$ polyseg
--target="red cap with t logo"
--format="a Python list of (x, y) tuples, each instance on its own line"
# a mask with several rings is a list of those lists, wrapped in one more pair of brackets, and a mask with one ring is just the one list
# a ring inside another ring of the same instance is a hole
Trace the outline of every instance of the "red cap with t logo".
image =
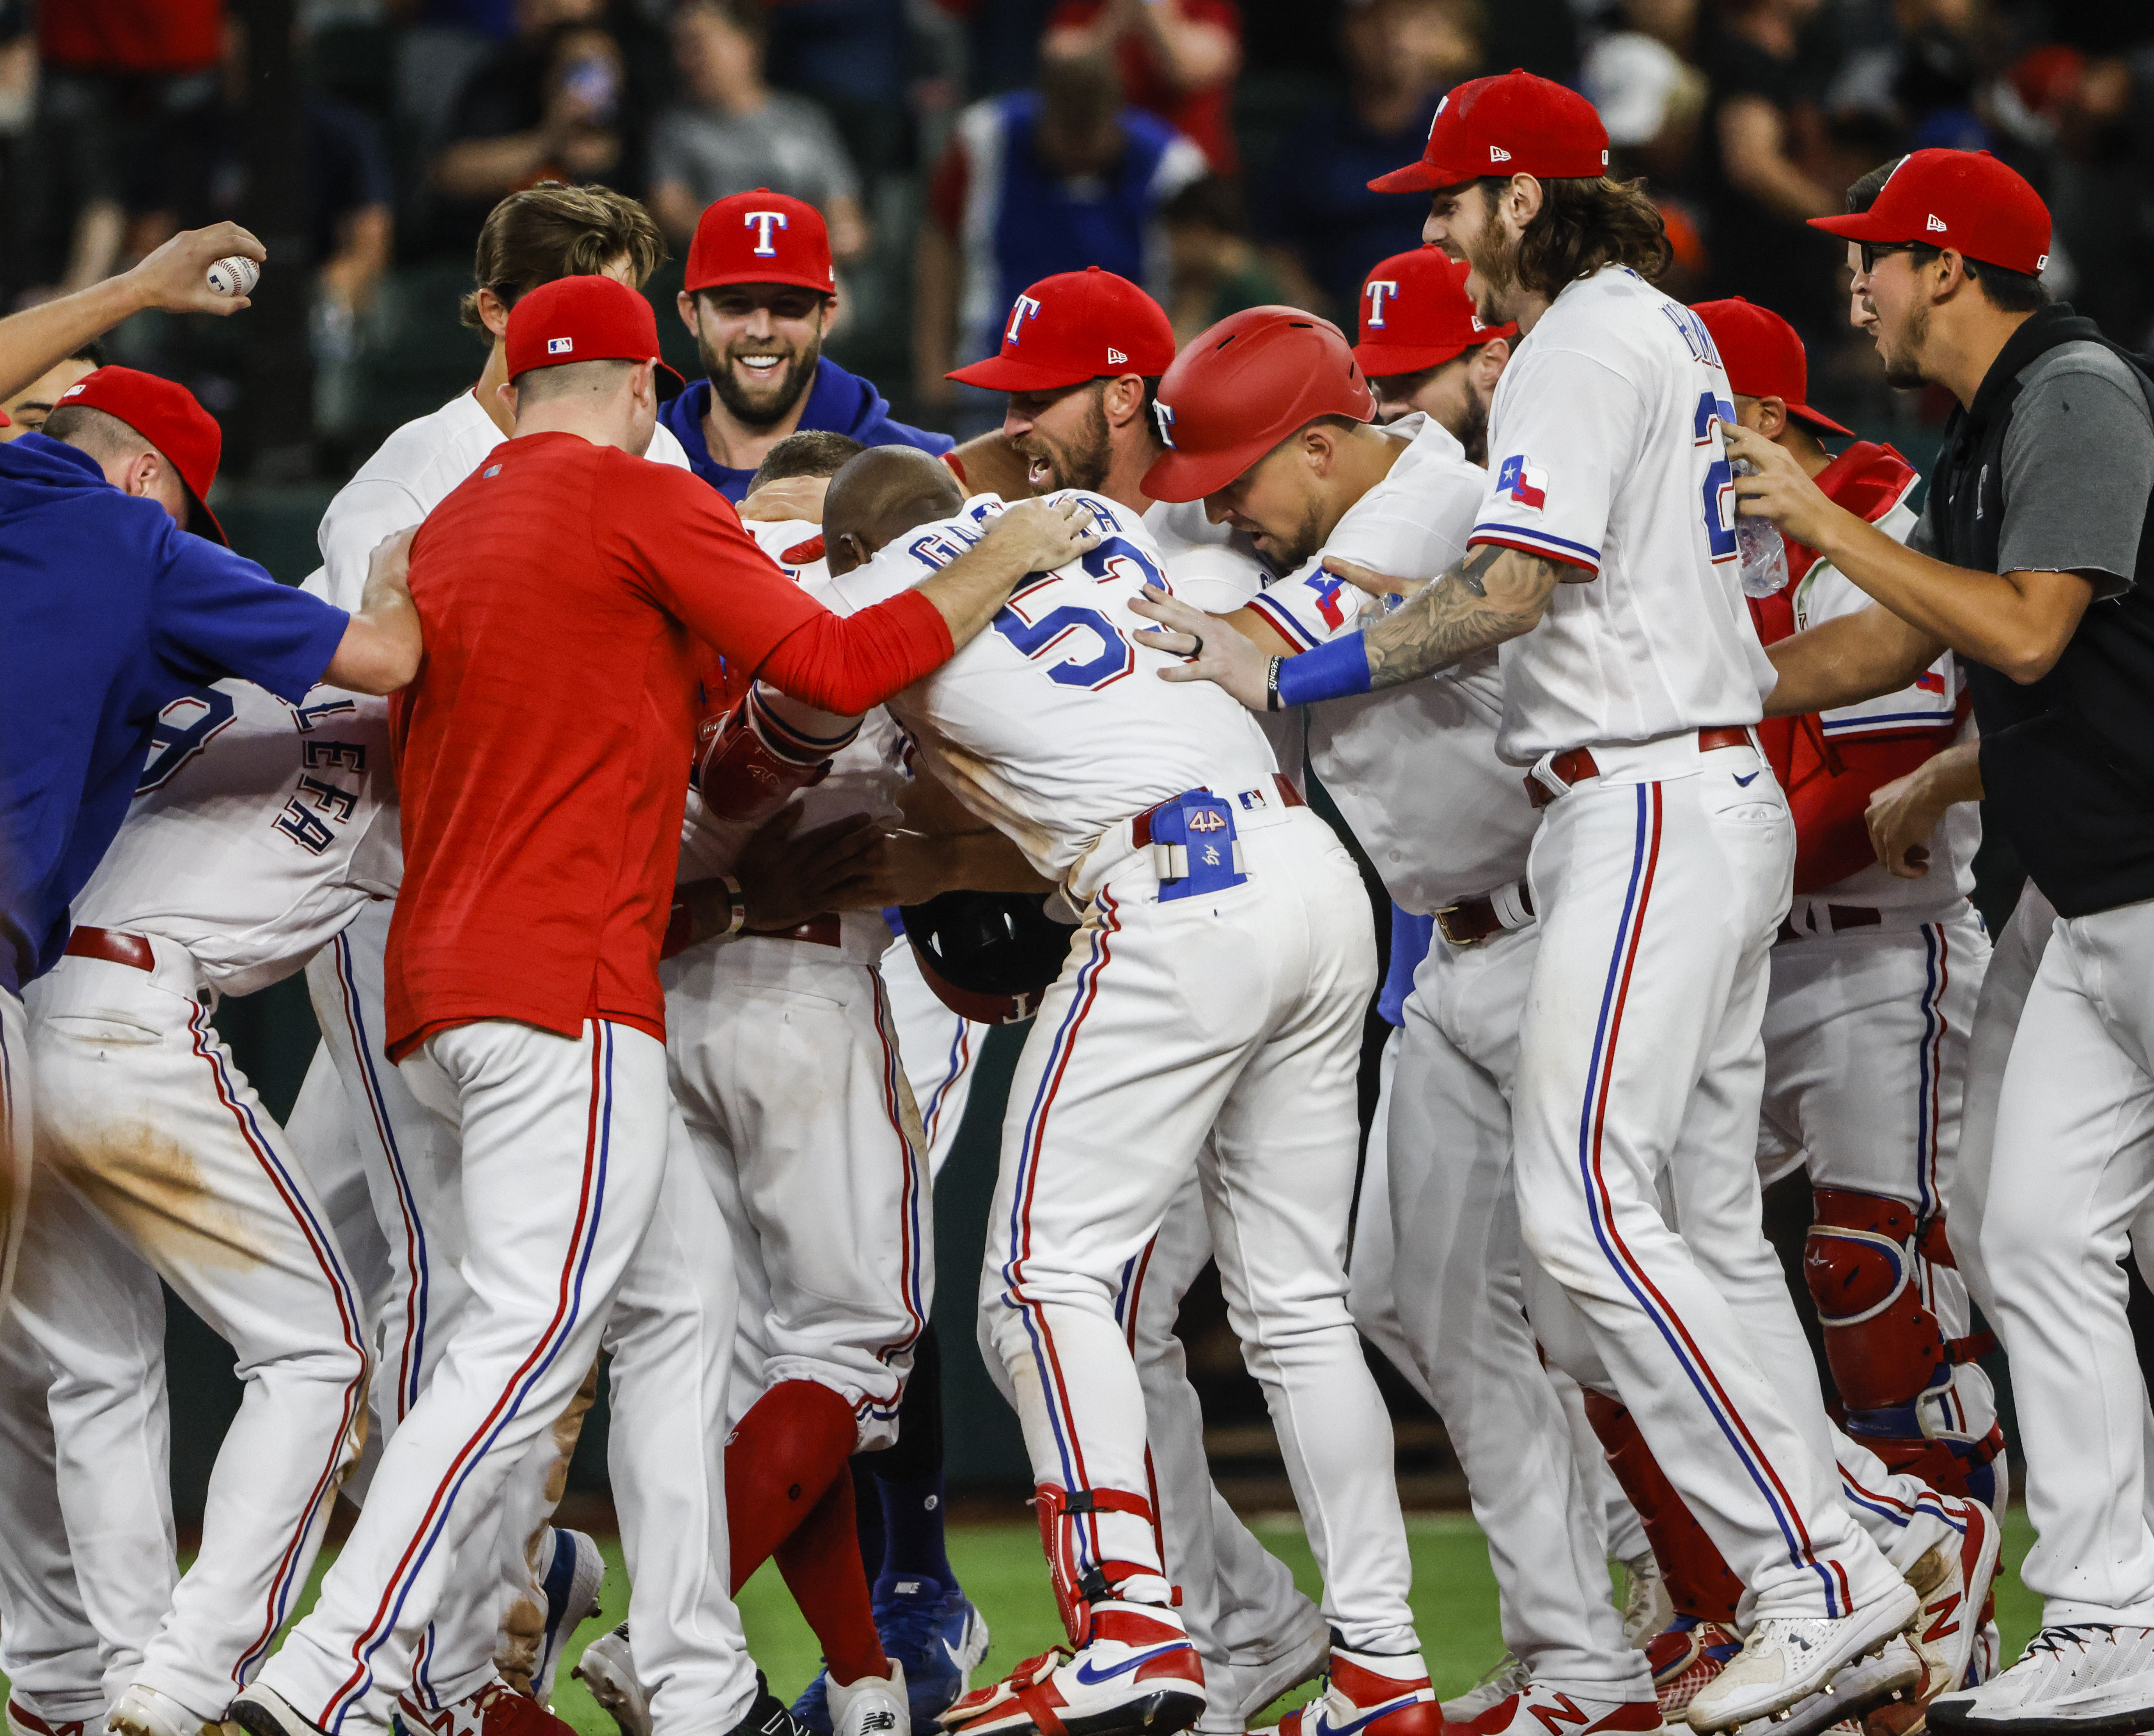
[(2015, 171), (1988, 153), (1930, 147), (1902, 157), (1866, 212), (1809, 220), (1811, 226), (1852, 241), (1882, 244), (1925, 243), (2003, 269), (2035, 276), (2046, 267), (2051, 233), (2050, 212), (2033, 187)]
[(836, 288), (827, 227), (816, 207), (799, 199), (761, 188), (717, 201), (703, 212), (690, 248), (684, 285), (690, 294), (708, 288), (739, 283), (778, 283), (835, 294)]
[(1373, 190), (1389, 192), (1423, 191), (1488, 176), (1527, 173), (1545, 180), (1601, 177), (1607, 171), (1610, 137), (1593, 105), (1581, 94), (1518, 69), (1510, 73), (1469, 81), (1450, 92), (1440, 103), (1421, 160), (1366, 183)]
[(1102, 376), (1163, 375), (1174, 360), (1176, 348), (1171, 322), (1156, 302), (1137, 284), (1094, 266), (1039, 279), (1015, 298), (1004, 325), (999, 354), (953, 371), (945, 377), (993, 391), (1027, 391), (1054, 390)]
[(1738, 297), (1693, 304), (1692, 308), (1710, 334), (1733, 391), (1743, 396), (1781, 399), (1789, 416), (1807, 423), (1817, 431), (1852, 437), (1852, 431), (1807, 406), (1807, 353), (1796, 329), (1779, 314)]
[(1367, 378), (1376, 379), (1413, 373), (1447, 362), (1467, 350), (1497, 338), (1511, 339), (1516, 335), (1515, 324), (1485, 325), (1464, 287), (1469, 268), (1433, 247), (1425, 247), (1386, 259), (1372, 269), (1362, 288), (1355, 357)]
[(185, 387), (173, 381), (123, 366), (109, 365), (95, 370), (62, 393), (56, 407), (70, 406), (97, 409), (126, 424), (155, 447), (176, 468), (191, 497), (191, 513), (188, 528), (210, 539), (228, 545), (228, 539), (206, 503), (221, 458), (222, 433), (218, 424)]
[[(660, 351), (652, 306), (642, 294), (610, 276), (582, 273), (553, 280), (524, 294), (511, 311), (506, 334), (506, 365), (511, 381), (529, 370), (595, 360), (656, 361)], [(675, 371), (661, 360), (657, 365), (671, 375)]]

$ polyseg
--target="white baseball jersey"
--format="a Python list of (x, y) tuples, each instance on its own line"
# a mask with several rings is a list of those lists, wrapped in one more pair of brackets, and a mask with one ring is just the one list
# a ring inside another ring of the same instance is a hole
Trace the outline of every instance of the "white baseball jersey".
[[(1133, 636), (1152, 625), (1128, 606), (1144, 585), (1163, 580), (1159, 549), (1136, 515), (1098, 496), (1068, 490), (1049, 499), (1076, 498), (1090, 510), (1105, 539), (1095, 550), (1019, 588), (989, 626), (940, 669), (889, 702), (936, 773), (969, 809), (1009, 836), (1040, 873), (1090, 896), (1082, 860), (1113, 826), (1171, 796), (1203, 786), (1230, 800), (1247, 791), (1275, 802), (1274, 753), (1248, 712), (1212, 683), (1167, 683), (1155, 677), (1170, 657)], [(906, 533), (862, 567), (832, 580), (817, 593), (834, 610), (848, 615), (916, 585), (973, 545), (1003, 503), (982, 496), (958, 516)]]
[[(1495, 652), (1484, 652), (1428, 679), (1308, 707), (1310, 760), (1397, 903), (1422, 914), (1520, 879), (1538, 819), (1519, 774), (1497, 759), (1495, 741), (1504, 694)], [(1386, 432), (1408, 442), (1386, 476), (1345, 513), (1322, 552), (1393, 575), (1434, 577), (1462, 559), (1485, 490), (1486, 475), (1442, 424), (1418, 413), (1391, 424)], [(1248, 604), (1290, 643), (1311, 648), (1374, 617), (1381, 605), (1322, 567), (1320, 559)]]
[[(302, 587), (352, 611), (359, 609), (372, 551), (385, 537), (416, 525), (472, 472), (488, 452), (508, 438), (480, 406), (474, 391), (462, 392), (439, 410), (401, 426), (335, 495), (317, 531), (324, 564)], [(661, 422), (645, 455), (651, 461), (689, 468), (687, 457), (675, 436)]]
[(1488, 438), (1493, 475), (1471, 539), (1554, 558), (1586, 581), (1559, 585), (1538, 627), (1501, 647), (1506, 707), (1498, 749), (1508, 763), (1529, 766), (1545, 753), (1600, 743), (1639, 743), (1702, 728), (1756, 723), (1774, 679), (1738, 588), (1733, 480), (1721, 428), (1735, 421), (1731, 389), (1710, 336), (1696, 315), (1624, 268), (1610, 266), (1566, 286), (1513, 353), (1494, 394)]
[(401, 876), (401, 841), (394, 804), (385, 700), (318, 687), (297, 707), (248, 682), (232, 679), (181, 697), (161, 711), (133, 804), (111, 847), (72, 908), (76, 923), (161, 936), (184, 945), (201, 965), (204, 982), (228, 995), (252, 993), (298, 969), (371, 897), (392, 896)]

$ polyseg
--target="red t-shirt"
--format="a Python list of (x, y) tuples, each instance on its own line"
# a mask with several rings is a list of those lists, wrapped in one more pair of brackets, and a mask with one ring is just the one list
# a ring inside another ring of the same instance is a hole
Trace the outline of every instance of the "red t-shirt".
[(699, 639), (727, 660), (833, 711), (862, 712), (937, 666), (950, 656), (950, 636), (933, 604), (913, 591), (843, 621), (805, 595), (755, 545), (728, 503), (691, 473), (558, 431), (513, 439), (500, 447), (426, 518), (411, 549), (411, 587), (426, 641), (421, 671), (391, 709), (406, 866), (388, 944), (386, 1033), (390, 1056), (399, 1059), (435, 1029), (479, 1019), (513, 1019), (574, 1037), (590, 1018), (616, 1019), (663, 1039), (663, 1000), (656, 968), (672, 892), (694, 730)]
[(222, 54), (223, 0), (48, 0), (39, 8), (40, 51), (46, 64), (69, 69), (156, 74), (197, 71), (218, 64)]
[[(1232, 175), (1238, 166), (1238, 151), (1231, 120), (1232, 79), (1199, 91), (1186, 91), (1169, 80), (1157, 64), (1149, 42), (1136, 29), (1125, 30), (1115, 46), (1115, 57), (1128, 103), (1168, 122), (1202, 149), (1214, 174)], [(1222, 27), (1238, 42), (1242, 34), (1239, 10), (1233, 0), (1178, 0), (1178, 10), (1184, 18)], [(1090, 25), (1104, 8), (1105, 0), (1061, 0), (1049, 17), (1049, 28)]]

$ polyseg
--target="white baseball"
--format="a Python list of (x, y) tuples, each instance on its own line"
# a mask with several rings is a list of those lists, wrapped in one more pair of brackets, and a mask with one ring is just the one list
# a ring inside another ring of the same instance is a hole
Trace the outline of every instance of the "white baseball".
[(208, 286), (215, 294), (225, 296), (248, 296), (258, 282), (259, 270), (255, 262), (243, 256), (229, 256), (217, 260), (207, 269), (206, 275)]

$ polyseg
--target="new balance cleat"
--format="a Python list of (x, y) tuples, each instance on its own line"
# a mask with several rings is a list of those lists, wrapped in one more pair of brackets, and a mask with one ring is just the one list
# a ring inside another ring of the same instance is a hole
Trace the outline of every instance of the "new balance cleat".
[(1656, 1699), (1622, 1702), (1583, 1698), (1530, 1684), (1526, 1688), (1493, 1706), (1462, 1727), (1473, 1736), (1601, 1736), (1601, 1733), (1661, 1733), (1665, 1726)]
[(964, 1695), (941, 1717), (943, 1730), (971, 1736), (1165, 1736), (1189, 1728), (1206, 1710), (1204, 1677), (1201, 1661), (1177, 1617), (1161, 1607), (1112, 1601), (1090, 1606), (1091, 1642), (1075, 1653), (1061, 1646), (1027, 1661), (1003, 1681)]
[(1827, 1686), (1840, 1672), (1860, 1659), (1876, 1655), (1916, 1621), (1922, 1601), (1913, 1587), (1902, 1581), (1886, 1593), (1844, 1617), (1765, 1616), (1759, 1618), (1738, 1652), (1693, 1696), (1685, 1715), (1692, 1729), (1702, 1733), (1728, 1729), (1785, 1711)]
[(399, 1697), (396, 1714), (410, 1736), (575, 1736), (574, 1728), (533, 1698), (513, 1689), (504, 1681), (497, 1679), (461, 1699), (433, 1708), (426, 1707), (408, 1693)]
[[(934, 1729), (941, 1715), (970, 1689), (972, 1672), (984, 1661), (991, 1640), (987, 1623), (958, 1587), (919, 1576), (878, 1580), (873, 1606), (875, 1624), (886, 1655), (905, 1670), (912, 1727), (923, 1732)], [(798, 1703), (794, 1713), (819, 1731), (829, 1728), (806, 1718)]]
[(651, 1736), (652, 1728), (647, 1698), (637, 1682), (627, 1624), (623, 1623), (588, 1644), (571, 1673), (584, 1683), (595, 1703), (612, 1718), (622, 1736)]
[(1946, 1498), (1943, 1504), (1959, 1530), (1927, 1552), (1907, 1574), (1908, 1581), (1922, 1597), (1922, 1610), (1909, 1637), (1927, 1672), (1922, 1697), (1925, 1704), (1960, 1687), (1977, 1666), (1985, 1617), (1998, 1563), (2001, 1529), (1987, 1508), (1973, 1499)]

